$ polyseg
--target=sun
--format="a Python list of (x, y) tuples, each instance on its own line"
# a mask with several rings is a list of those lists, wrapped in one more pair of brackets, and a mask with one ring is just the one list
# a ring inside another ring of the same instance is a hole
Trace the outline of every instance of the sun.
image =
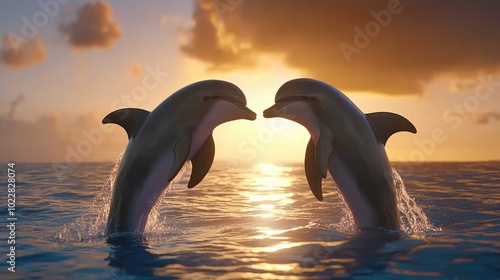
[(243, 66), (239, 69), (231, 69), (231, 71), (219, 71), (215, 69), (209, 69), (204, 63), (188, 58), (183, 58), (183, 65), (182, 69), (185, 83), (208, 79), (217, 79), (229, 81), (239, 87), (245, 94), (247, 101), (247, 106), (258, 114), (255, 121), (238, 120), (222, 124), (214, 130), (214, 138), (217, 146), (216, 161), (231, 161), (235, 160), (246, 166), (253, 165), (263, 162), (279, 163), (286, 162), (295, 162), (302, 161), (305, 149), (309, 136), (306, 129), (294, 122), (280, 118), (267, 119), (262, 116), (263, 111), (274, 104), (275, 95), (281, 85), (290, 80), (304, 76), (301, 72), (285, 65), (282, 57), (275, 55), (268, 55), (259, 57), (255, 66), (251, 68)]

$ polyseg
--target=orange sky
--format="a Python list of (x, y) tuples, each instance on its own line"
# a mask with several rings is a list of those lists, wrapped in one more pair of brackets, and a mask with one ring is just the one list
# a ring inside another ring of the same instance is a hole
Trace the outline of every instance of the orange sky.
[[(221, 125), (215, 130), (216, 160), (230, 161), (234, 165), (261, 162), (302, 161), (309, 136), (303, 126), (284, 120), (262, 118), (262, 111), (273, 104), (276, 91), (286, 81), (300, 77), (310, 77), (323, 80), (342, 90), (364, 112), (388, 111), (404, 115), (418, 128), (418, 134), (398, 133), (388, 141), (387, 152), (392, 161), (455, 161), (500, 160), (500, 150), (494, 145), (500, 142), (500, 51), (500, 38), (496, 36), (500, 23), (497, 19), (498, 4), (493, 1), (361, 1), (363, 5), (337, 1), (221, 1), (151, 1), (140, 6), (128, 1), (89, 2), (81, 0), (62, 5), (54, 0), (45, 6), (33, 1), (0, 2), (0, 35), (4, 36), (1, 48), (0, 99), (0, 161), (52, 162), (113, 161), (128, 141), (122, 128), (101, 124), (101, 118), (114, 109), (125, 107), (137, 107), (151, 110), (174, 91), (192, 82), (212, 78), (232, 81), (246, 93), (249, 107), (259, 114), (255, 122), (241, 120)], [(144, 90), (144, 79), (155, 79), (155, 86)]]

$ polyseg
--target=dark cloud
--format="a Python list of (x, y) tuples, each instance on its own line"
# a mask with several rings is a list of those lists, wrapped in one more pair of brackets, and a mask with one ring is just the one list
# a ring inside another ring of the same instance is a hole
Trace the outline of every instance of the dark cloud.
[(473, 77), (481, 73), (494, 73), (500, 69), (500, 44), (498, 12), (500, 8), (500, 2), (485, 0), (472, 1), (460, 0), (423, 1), (395, 0), (329, 1), (281, 0), (267, 1), (261, 0), (241, 1), (229, 10), (225, 9), (223, 18), (219, 16), (221, 7), (211, 0), (196, 1), (192, 27), (189, 31), (190, 39), (181, 48), (186, 54), (220, 69), (249, 67), (255, 56), (261, 54), (280, 54), (288, 65), (302, 70), (306, 75), (327, 81), (344, 90), (376, 92), (390, 94), (421, 94), (424, 84), (441, 75), (453, 75), (459, 77)]
[(3, 38), (1, 54), (2, 61), (6, 66), (14, 68), (21, 68), (37, 64), (43, 62), (46, 58), (46, 52), (45, 47), (43, 43), (40, 39), (26, 40), (19, 41), (16, 39), (8, 35)]
[(493, 120), (500, 120), (500, 113), (494, 112), (483, 112), (477, 114), (476, 123), (479, 124), (488, 124)]
[(74, 22), (67, 24), (63, 24), (61, 27), (61, 31), (68, 36), (69, 41), (72, 46), (78, 48), (98, 47), (105, 48), (111, 47), (114, 42), (122, 36), (119, 24), (112, 19), (112, 10), (110, 6), (102, 1), (97, 2), (89, 2), (80, 8), (78, 9), (77, 20)]
[(21, 103), (25, 101), (25, 97), (24, 94), (20, 94), (11, 102), (9, 110), (7, 114), (7, 116), (9, 119), (13, 119), (18, 107), (19, 107)]

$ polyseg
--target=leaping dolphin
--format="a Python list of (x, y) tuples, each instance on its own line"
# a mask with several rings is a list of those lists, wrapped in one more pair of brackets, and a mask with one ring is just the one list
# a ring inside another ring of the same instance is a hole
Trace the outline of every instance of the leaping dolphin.
[(367, 228), (382, 227), (396, 230), (400, 228), (399, 213), (397, 206), (397, 199), (392, 176), (392, 170), (385, 151), (385, 143), (394, 132), (405, 131), (416, 133), (416, 129), (412, 123), (402, 116), (392, 113), (382, 112), (367, 114), (362, 113), (358, 107), (340, 91), (329, 84), (316, 80), (303, 78), (289, 81), (282, 85), (275, 96), (275, 104), (264, 111), (264, 118), (281, 117), (294, 121), (302, 125), (309, 131), (311, 138), (306, 148), (305, 163), (306, 177), (311, 190), (317, 199), (321, 201), (323, 197), (321, 184), (322, 178), (326, 178), (328, 170), (332, 176), (352, 213), (358, 228)]
[(148, 215), (162, 193), (178, 173), (186, 161), (192, 161), (192, 172), (188, 185), (189, 189), (195, 186), (205, 177), (212, 164), (215, 152), (215, 145), (212, 136), (213, 129), (222, 123), (240, 119), (255, 120), (256, 114), (246, 107), (246, 100), (242, 91), (232, 83), (216, 80), (207, 80), (191, 84), (179, 90), (167, 98), (151, 112), (140, 109), (128, 108), (115, 111), (109, 114), (103, 119), (103, 123), (114, 123), (123, 127), (128, 135), (129, 141), (120, 164), (114, 185), (111, 206), (107, 223), (107, 231), (108, 235), (119, 232), (131, 232), (142, 235), (148, 219)]

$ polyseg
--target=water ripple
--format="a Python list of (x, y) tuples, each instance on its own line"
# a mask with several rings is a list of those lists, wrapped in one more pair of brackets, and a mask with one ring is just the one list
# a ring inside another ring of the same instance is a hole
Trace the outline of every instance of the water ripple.
[(54, 173), (50, 164), (19, 164), (18, 219), (19, 279), (169, 279), (328, 279), (337, 277), (343, 279), (390, 278), (475, 279), (480, 275), (482, 279), (500, 279), (500, 273), (500, 163), (440, 163), (414, 164), (411, 171), (402, 169), (400, 178), (394, 174), (400, 198), (399, 206), (403, 213), (404, 232), (360, 232), (355, 229), (350, 214), (331, 179), (324, 180), (325, 200), (319, 203), (310, 192), (302, 165), (282, 165), (261, 164), (254, 167), (229, 170), (214, 167), (200, 184), (191, 190), (186, 188), (190, 166), (176, 184), (170, 186), (153, 212), (145, 236), (124, 236), (117, 240), (109, 240), (104, 233), (116, 163), (79, 164), (73, 175), (60, 179)]

